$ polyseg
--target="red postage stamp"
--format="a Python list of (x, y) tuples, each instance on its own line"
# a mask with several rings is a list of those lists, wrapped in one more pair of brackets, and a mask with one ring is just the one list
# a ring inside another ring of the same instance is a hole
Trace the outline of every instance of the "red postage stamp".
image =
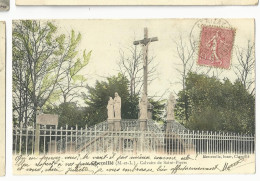
[(235, 34), (235, 30), (233, 29), (229, 29), (218, 27), (204, 26), (202, 27), (201, 36), (199, 54), (198, 60), (198, 64), (201, 65), (211, 66), (220, 68), (229, 69), (231, 62), (232, 53), (233, 45)]

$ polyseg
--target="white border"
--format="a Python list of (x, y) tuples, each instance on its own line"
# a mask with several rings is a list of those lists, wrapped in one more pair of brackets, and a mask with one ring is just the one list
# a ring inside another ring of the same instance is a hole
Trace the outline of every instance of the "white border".
[(5, 22), (0, 21), (0, 70), (1, 70), (0, 73), (0, 176), (6, 175), (5, 174), (5, 40), (6, 42), (5, 35)]
[[(10, 12), (0, 12), (0, 21), (6, 21), (6, 27), (7, 31), (6, 35), (7, 43), (6, 82), (6, 127), (7, 131), (6, 135), (7, 139), (6, 151), (7, 149), (6, 160), (6, 176), (0, 179), (4, 181), (11, 181), (15, 180), (24, 181), (42, 181), (55, 180), (70, 181), (74, 179), (81, 180), (108, 181), (136, 181), (140, 180), (145, 181), (167, 181), (165, 180), (193, 181), (197, 180), (202, 181), (223, 181), (227, 180), (238, 181), (250, 181), (259, 180), (260, 176), (260, 172), (258, 151), (260, 150), (260, 131), (260, 127), (258, 121), (260, 118), (260, 111), (256, 111), (256, 124), (257, 152), (256, 157), (257, 160), (256, 175), (175, 175), (144, 175), (142, 176), (136, 175), (101, 176), (26, 176), (18, 177), (12, 175), (12, 103), (12, 39), (12, 19), (95, 19), (114, 19), (123, 18), (127, 19), (146, 18), (216, 18), (256, 18), (256, 29), (259, 30), (260, 18), (260, 6), (214, 7), (207, 7), (203, 6), (195, 7), (187, 6), (189, 7), (147, 7), (143, 6), (139, 7), (94, 7), (85, 6), (69, 7), (62, 6), (64, 7), (39, 6), (35, 7), (21, 6), (15, 6), (15, 0), (10, 0)], [(256, 37), (256, 59), (258, 59), (258, 55), (260, 51), (259, 45), (260, 37), (257, 32)], [(260, 110), (260, 96), (256, 96), (256, 110)], [(257, 73), (256, 85), (260, 85), (260, 78)], [(260, 69), (260, 64), (256, 60), (257, 69)], [(260, 95), (260, 89), (256, 89), (256, 94)]]
[(256, 5), (258, 2), (258, 0), (16, 0), (16, 4), (19, 5)]

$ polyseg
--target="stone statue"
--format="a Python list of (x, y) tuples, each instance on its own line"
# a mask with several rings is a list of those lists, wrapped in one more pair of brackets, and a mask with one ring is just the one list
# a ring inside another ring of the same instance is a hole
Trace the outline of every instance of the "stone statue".
[(173, 94), (174, 93), (171, 93), (167, 102), (167, 120), (175, 120), (174, 111), (175, 106), (176, 102), (175, 98)]
[(114, 111), (115, 119), (121, 119), (121, 98), (116, 91), (114, 101)]
[(108, 119), (114, 119), (114, 101), (112, 97), (110, 97), (108, 102), (107, 109), (108, 113), (107, 111), (108, 117)]
[(147, 109), (148, 107), (147, 108), (148, 104), (148, 100), (147, 97), (145, 93), (144, 92), (141, 98), (139, 103), (140, 115), (139, 119), (148, 119)]

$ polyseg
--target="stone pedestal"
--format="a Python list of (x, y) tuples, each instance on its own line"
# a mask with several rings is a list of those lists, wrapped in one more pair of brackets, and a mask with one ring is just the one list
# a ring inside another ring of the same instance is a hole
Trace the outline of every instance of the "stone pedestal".
[(57, 150), (56, 146), (57, 147), (55, 140), (52, 140), (52, 141), (48, 143), (48, 153), (51, 154), (55, 154)]
[(34, 153), (35, 155), (39, 155), (40, 153), (40, 124), (36, 124), (35, 138)]
[(115, 119), (114, 122), (114, 131), (121, 131), (121, 120), (119, 119)]
[(114, 120), (113, 119), (109, 119), (107, 120), (108, 124), (108, 130), (110, 131), (114, 131)]
[(141, 119), (139, 120), (140, 124), (140, 130), (143, 131), (147, 130), (147, 119)]
[(152, 119), (152, 115), (153, 117), (152, 112), (154, 107), (149, 101), (148, 104), (147, 113), (148, 119)]
[(149, 120), (153, 119), (152, 118), (152, 110), (150, 109), (148, 109), (148, 111), (147, 115)]
[(166, 128), (167, 133), (170, 129), (171, 131), (172, 122), (173, 124), (174, 120), (167, 120), (166, 127)]

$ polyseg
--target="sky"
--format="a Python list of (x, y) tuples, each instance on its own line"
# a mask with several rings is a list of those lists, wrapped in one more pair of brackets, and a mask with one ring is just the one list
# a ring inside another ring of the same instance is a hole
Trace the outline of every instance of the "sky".
[[(159, 98), (162, 94), (166, 99), (169, 95), (171, 91), (177, 93), (181, 90), (181, 84), (177, 83), (180, 77), (180, 75), (176, 69), (177, 68), (181, 68), (177, 65), (181, 62), (176, 55), (176, 44), (174, 43), (181, 35), (183, 38), (183, 42), (189, 45), (191, 32), (195, 41), (199, 42), (200, 38), (200, 27), (198, 26), (199, 22), (216, 26), (227, 26), (235, 29), (236, 31), (234, 46), (242, 47), (246, 47), (248, 40), (254, 41), (254, 19), (233, 19), (219, 20), (216, 24), (209, 21), (196, 19), (154, 19), (144, 20), (140, 19), (138, 20), (52, 20), (59, 28), (59, 33), (69, 34), (72, 29), (77, 33), (78, 32), (82, 34), (82, 39), (78, 48), (82, 53), (83, 50), (92, 51), (90, 62), (80, 73), (86, 75), (89, 85), (93, 85), (98, 80), (104, 80), (104, 77), (115, 75), (118, 73), (119, 50), (132, 46), (134, 40), (138, 40), (143, 39), (144, 33), (144, 27), (148, 27), (148, 37), (158, 37), (159, 41), (151, 43), (149, 47), (149, 57), (155, 57), (154, 64), (157, 65), (156, 74), (158, 78), (151, 83), (148, 87), (148, 95), (152, 96), (156, 95)], [(232, 68), (228, 70), (223, 70), (220, 78), (227, 77), (234, 81), (236, 77)], [(235, 53), (233, 53), (231, 64), (237, 64)], [(205, 67), (201, 69), (206, 70), (209, 68)], [(221, 69), (215, 69), (219, 71)], [(200, 66), (196, 64), (195, 66)]]

